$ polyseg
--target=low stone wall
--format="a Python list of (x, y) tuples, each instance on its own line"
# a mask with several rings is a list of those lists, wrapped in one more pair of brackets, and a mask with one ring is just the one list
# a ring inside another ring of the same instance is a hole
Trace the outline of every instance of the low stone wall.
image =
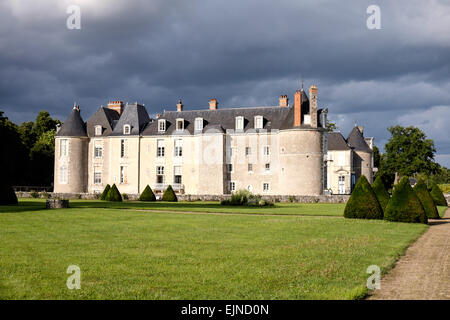
[(54, 199), (47, 199), (46, 202), (46, 208), (49, 209), (56, 209), (65, 208), (69, 208), (69, 200), (65, 199), (66, 200)]
[[(268, 195), (263, 195), (261, 198), (275, 202), (287, 202), (310, 203), (345, 203), (349, 200), (349, 195), (330, 195), (308, 196)], [(41, 193), (37, 193), (39, 198), (59, 199), (77, 199), (92, 200), (99, 199), (100, 194), (96, 194), (82, 193), (78, 194), (74, 193)], [(179, 201), (219, 201), (229, 199), (231, 195), (191, 195), (181, 194), (177, 196)], [(17, 197), (26, 198), (32, 198), (30, 192), (16, 192)], [(123, 198), (127, 197), (130, 200), (136, 200), (139, 198), (139, 194), (122, 194)]]

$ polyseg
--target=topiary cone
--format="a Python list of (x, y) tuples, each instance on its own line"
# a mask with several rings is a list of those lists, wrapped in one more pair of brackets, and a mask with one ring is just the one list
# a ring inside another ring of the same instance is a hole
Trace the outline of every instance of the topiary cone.
[(141, 201), (156, 201), (156, 198), (152, 190), (148, 184), (141, 194), (138, 200)]
[(436, 206), (447, 206), (447, 202), (441, 190), (437, 184), (433, 182), (432, 187), (430, 194)]
[(344, 217), (348, 218), (371, 219), (383, 219), (383, 211), (375, 193), (364, 175), (362, 175), (358, 180), (352, 193), (346, 205), (344, 212)]
[(170, 184), (164, 192), (162, 198), (163, 201), (170, 201), (175, 202), (177, 201), (177, 197), (171, 186)]
[(106, 200), (106, 197), (111, 187), (109, 184), (107, 184), (104, 190), (101, 195), (100, 199), (102, 200)]
[(16, 195), (13, 189), (10, 185), (3, 185), (1, 186), (0, 187), (0, 205), (16, 205), (18, 204), (18, 200)]
[(430, 194), (424, 181), (420, 179), (414, 187), (413, 189), (420, 201), (423, 207), (428, 218), (436, 219), (440, 218), (438, 211), (434, 202)]
[(411, 187), (408, 177), (403, 177), (394, 189), (392, 196), (386, 208), (384, 216), (385, 220), (400, 222), (427, 223), (428, 221), (425, 211), (419, 199), (414, 191)]
[(389, 201), (390, 197), (390, 196), (385, 187), (382, 179), (380, 175), (377, 175), (377, 177), (372, 185), (372, 188), (375, 193), (378, 200), (383, 211), (384, 212)]
[(111, 201), (122, 202), (122, 197), (116, 185), (114, 183), (113, 185), (108, 192), (108, 193), (105, 199), (107, 201)]

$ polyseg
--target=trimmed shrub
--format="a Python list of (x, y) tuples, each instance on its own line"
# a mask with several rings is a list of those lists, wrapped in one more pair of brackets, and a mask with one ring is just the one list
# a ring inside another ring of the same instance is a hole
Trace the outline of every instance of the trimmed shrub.
[(248, 190), (244, 189), (241, 189), (236, 192), (232, 193), (230, 200), (230, 205), (238, 206), (241, 205), (246, 205), (251, 195), (251, 194)]
[(428, 218), (436, 219), (440, 218), (438, 211), (434, 202), (430, 194), (424, 181), (423, 180), (419, 180), (412, 190), (414, 190), (422, 205)]
[(33, 198), (39, 198), (39, 193), (36, 191), (32, 190), (30, 193), (30, 196)]
[(145, 189), (143, 191), (138, 199), (140, 201), (156, 201), (156, 198), (152, 190), (148, 184)]
[(441, 190), (437, 184), (433, 182), (432, 187), (430, 194), (436, 206), (447, 206), (447, 202)]
[(390, 196), (386, 189), (382, 179), (380, 175), (379, 174), (372, 185), (372, 188), (375, 193), (378, 200), (383, 211), (384, 212), (389, 201), (390, 197)]
[(106, 200), (107, 195), (111, 187), (108, 183), (105, 188), (100, 197), (100, 200)]
[(391, 198), (386, 208), (384, 219), (389, 221), (419, 223), (427, 223), (428, 221), (425, 211), (419, 199), (410, 185), (409, 177), (403, 177), (395, 187)]
[(369, 219), (383, 219), (383, 211), (375, 193), (364, 175), (362, 175), (358, 180), (352, 193), (346, 205), (344, 212), (344, 217), (348, 218)]
[(16, 195), (12, 187), (8, 185), (3, 185), (1, 186), (0, 187), (0, 205), (16, 205), (18, 204), (18, 200)]
[(164, 192), (162, 198), (163, 201), (167, 201), (176, 202), (178, 201), (177, 197), (171, 185), (170, 184)]
[(114, 183), (113, 185), (108, 192), (108, 193), (105, 199), (107, 201), (111, 201), (122, 202), (122, 197), (118, 189)]

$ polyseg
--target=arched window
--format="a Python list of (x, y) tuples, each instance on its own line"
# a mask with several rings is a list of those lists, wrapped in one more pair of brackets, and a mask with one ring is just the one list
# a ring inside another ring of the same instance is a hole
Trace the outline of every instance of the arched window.
[(95, 127), (95, 136), (99, 136), (102, 135), (102, 126), (98, 125), (96, 126)]
[(131, 131), (131, 126), (128, 124), (127, 124), (123, 126), (123, 134), (125, 135), (129, 135)]
[(255, 124), (254, 122), (254, 128), (257, 129), (263, 129), (263, 116), (255, 116), (254, 120)]
[(166, 128), (166, 120), (164, 119), (159, 119), (158, 122), (158, 132), (165, 132)]

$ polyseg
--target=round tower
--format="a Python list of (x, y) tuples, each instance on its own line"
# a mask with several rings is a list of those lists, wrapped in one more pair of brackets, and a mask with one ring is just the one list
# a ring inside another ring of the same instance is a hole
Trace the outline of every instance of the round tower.
[(54, 193), (83, 193), (87, 192), (87, 182), (88, 170), (87, 166), (88, 154), (88, 138), (86, 130), (86, 125), (81, 117), (79, 107), (75, 105), (69, 116), (55, 135), (55, 156), (54, 179)]

